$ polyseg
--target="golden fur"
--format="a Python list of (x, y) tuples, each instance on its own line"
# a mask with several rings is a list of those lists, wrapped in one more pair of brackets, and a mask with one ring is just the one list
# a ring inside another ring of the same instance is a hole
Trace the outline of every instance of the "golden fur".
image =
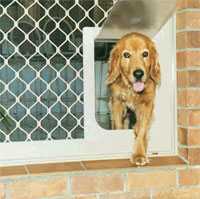
[[(160, 81), (160, 66), (158, 60), (158, 55), (154, 43), (147, 36), (137, 33), (130, 33), (120, 39), (114, 47), (110, 55), (108, 76), (107, 81), (107, 85), (109, 86), (111, 93), (109, 102), (109, 106), (111, 111), (112, 127), (114, 129), (127, 129), (127, 121), (126, 114), (127, 108), (132, 109), (130, 110), (135, 111), (137, 120), (136, 124), (134, 128), (135, 138), (135, 145), (133, 154), (130, 160), (137, 165), (142, 166), (149, 162), (146, 155), (147, 150), (148, 138), (148, 131), (151, 123), (153, 110), (154, 106), (154, 100), (155, 96), (156, 88)], [(139, 93), (135, 92), (133, 88), (133, 72), (138, 69), (142, 69), (144, 73), (142, 80), (144, 84), (144, 88), (143, 92)], [(128, 59), (123, 56), (126, 51), (132, 56)], [(143, 57), (142, 54), (144, 51), (148, 51), (148, 57)]]

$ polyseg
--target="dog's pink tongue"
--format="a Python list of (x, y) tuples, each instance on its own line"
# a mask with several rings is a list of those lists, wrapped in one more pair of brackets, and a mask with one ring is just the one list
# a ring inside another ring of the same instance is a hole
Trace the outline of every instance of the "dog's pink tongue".
[(144, 83), (142, 82), (136, 82), (133, 84), (133, 88), (135, 92), (142, 92), (144, 89)]

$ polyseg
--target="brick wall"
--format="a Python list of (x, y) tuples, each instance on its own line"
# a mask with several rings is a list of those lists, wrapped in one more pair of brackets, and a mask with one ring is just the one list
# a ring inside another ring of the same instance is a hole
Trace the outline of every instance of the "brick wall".
[(173, 167), (169, 168), (148, 168), (118, 169), (101, 171), (74, 172), (55, 174), (22, 176), (6, 178), (0, 178), (0, 199), (200, 199), (200, 190), (199, 186), (200, 182), (200, 169), (192, 166), (189, 170), (187, 166), (181, 166), (178, 168)]
[(179, 151), (182, 156), (191, 164), (200, 164), (200, 0), (177, 0), (177, 74), (178, 94), (177, 92), (178, 100), (178, 122), (179, 130), (178, 128), (179, 140)]
[(73, 172), (56, 174), (34, 175), (11, 177), (4, 177), (0, 178), (0, 199), (199, 199), (200, 197), (200, 106), (200, 0), (177, 0), (177, 81), (178, 89), (177, 93), (178, 99), (178, 121), (179, 153), (189, 164), (185, 166), (173, 167), (148, 168), (117, 169), (102, 171)]

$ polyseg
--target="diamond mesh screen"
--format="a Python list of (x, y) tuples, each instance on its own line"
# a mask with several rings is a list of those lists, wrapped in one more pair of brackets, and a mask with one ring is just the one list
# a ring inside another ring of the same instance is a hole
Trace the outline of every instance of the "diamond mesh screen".
[(113, 5), (113, 0), (28, 0), (1, 0), (0, 3), (0, 142), (30, 141), (45, 140), (74, 139), (79, 139), (84, 138), (83, 109), (83, 69), (82, 58), (82, 28), (88, 26), (101, 26)]

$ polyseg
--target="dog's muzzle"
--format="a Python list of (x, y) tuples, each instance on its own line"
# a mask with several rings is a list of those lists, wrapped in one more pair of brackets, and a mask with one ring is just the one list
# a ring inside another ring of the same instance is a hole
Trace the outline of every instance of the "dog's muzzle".
[(138, 93), (142, 92), (144, 90), (145, 86), (144, 81), (143, 83), (142, 78), (144, 75), (144, 71), (140, 69), (137, 69), (139, 70), (135, 70), (133, 73), (134, 79), (135, 80), (133, 84), (133, 90)]

